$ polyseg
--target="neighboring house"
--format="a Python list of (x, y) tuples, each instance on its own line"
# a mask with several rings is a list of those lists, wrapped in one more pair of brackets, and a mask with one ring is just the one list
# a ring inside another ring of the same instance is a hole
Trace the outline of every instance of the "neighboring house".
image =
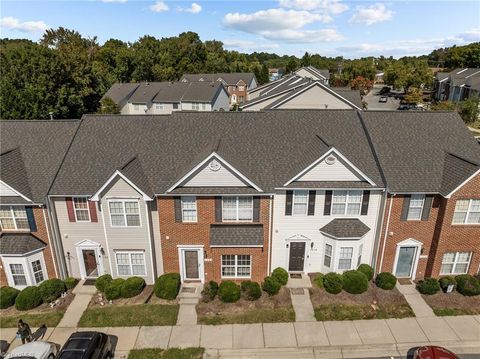
[(443, 72), (437, 72), (435, 76), (434, 89), (432, 92), (434, 99), (438, 101), (448, 101), (455, 102), (462, 101), (476, 94), (477, 96), (480, 92), (480, 68), (458, 68), (449, 73)]
[(255, 93), (255, 97), (239, 108), (244, 111), (257, 111), (265, 109), (350, 109), (361, 110), (363, 107), (359, 90), (352, 90), (345, 88), (332, 88), (327, 86), (321, 81), (305, 78), (295, 75), (276, 82), (270, 86), (266, 87)]
[(122, 114), (134, 115), (145, 114), (169, 114), (175, 111), (227, 111), (229, 108), (229, 99), (225, 87), (220, 82), (198, 82), (194, 83), (174, 82), (148, 82), (137, 84), (114, 84), (103, 97), (111, 97), (119, 107)]
[(270, 82), (278, 80), (282, 77), (284, 73), (284, 69), (274, 68), (270, 68), (269, 70), (268, 68), (269, 74), (269, 80)]
[(322, 82), (325, 85), (329, 85), (330, 74), (329, 70), (323, 69), (317, 69), (316, 67), (312, 66), (307, 66), (299, 69), (293, 72), (294, 75), (296, 75), (300, 76), (304, 78), (308, 78), (313, 80)]
[(221, 82), (227, 90), (230, 100), (230, 105), (241, 104), (247, 101), (249, 97), (249, 92), (257, 87), (257, 79), (253, 73), (214, 73), (212, 74), (184, 74), (180, 80), (180, 82)]
[(478, 273), (480, 262), (480, 148), (471, 134), (456, 114), (431, 112), (403, 114), (374, 111), (365, 114), (365, 121), (387, 182), (388, 192), (380, 243), (377, 270), (392, 272), (398, 277), (415, 279), (432, 276), (453, 275), (465, 273), (473, 274)]
[(19, 289), (38, 284), (47, 279), (59, 277), (56, 256), (62, 255), (61, 249), (55, 246), (53, 233), (50, 224), (46, 200), (46, 196), (80, 121), (2, 121), (1, 126), (0, 185), (0, 279), (1, 285), (8, 285)]

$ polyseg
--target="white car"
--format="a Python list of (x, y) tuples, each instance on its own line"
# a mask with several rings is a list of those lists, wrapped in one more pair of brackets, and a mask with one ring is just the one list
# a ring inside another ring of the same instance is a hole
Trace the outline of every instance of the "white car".
[(14, 349), (5, 356), (5, 359), (11, 359), (15, 358), (20, 359), (54, 359), (57, 353), (57, 347), (54, 343), (41, 341), (37, 341), (22, 345)]

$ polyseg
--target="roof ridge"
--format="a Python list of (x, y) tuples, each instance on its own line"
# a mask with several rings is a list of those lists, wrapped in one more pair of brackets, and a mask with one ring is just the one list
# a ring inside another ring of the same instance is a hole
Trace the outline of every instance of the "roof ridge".
[(445, 153), (445, 155), (449, 155), (461, 160), (472, 165), (476, 166), (480, 166), (480, 163), (476, 163), (466, 159), (462, 157), (461, 156), (448, 151), (444, 151)]

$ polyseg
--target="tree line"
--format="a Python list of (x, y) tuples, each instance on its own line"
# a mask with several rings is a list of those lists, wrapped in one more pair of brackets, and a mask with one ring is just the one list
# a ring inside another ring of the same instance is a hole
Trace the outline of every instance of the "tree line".
[[(399, 73), (407, 73), (413, 69), (428, 69), (428, 58), (406, 58), (398, 60), (391, 58), (366, 58), (350, 60), (339, 57), (333, 58), (307, 53), (301, 58), (265, 53), (246, 54), (224, 49), (222, 41), (202, 41), (195, 32), (185, 32), (173, 37), (158, 39), (152, 36), (144, 36), (131, 43), (111, 38), (101, 46), (96, 37), (86, 38), (76, 31), (63, 28), (47, 30), (39, 41), (0, 39), (0, 119), (17, 119), (80, 118), (83, 114), (98, 112), (100, 99), (114, 82), (177, 81), (184, 73), (243, 72), (254, 72), (260, 84), (268, 82), (268, 68), (283, 68), (289, 73), (302, 66), (312, 65), (318, 68), (329, 69), (332, 75), (333, 84), (348, 85), (351, 80), (360, 75), (372, 81), (378, 70), (393, 68), (396, 85), (403, 86), (412, 79), (423, 78), (417, 73), (408, 75)], [(471, 60), (458, 59), (456, 54), (450, 61), (455, 68), (454, 61), (480, 61), (473, 56)], [(469, 45), (480, 51), (480, 43)], [(461, 66), (472, 66), (464, 62)]]

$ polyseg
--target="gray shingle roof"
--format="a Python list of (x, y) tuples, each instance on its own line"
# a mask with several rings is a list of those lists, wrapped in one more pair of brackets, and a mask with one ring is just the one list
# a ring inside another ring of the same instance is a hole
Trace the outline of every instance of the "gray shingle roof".
[(117, 104), (120, 104), (121, 102), (126, 101), (139, 86), (139, 83), (114, 83), (111, 87), (105, 94), (101, 99), (109, 97)]
[(364, 235), (370, 231), (370, 228), (358, 219), (340, 218), (336, 218), (320, 229), (321, 232), (338, 239), (362, 238)]
[(263, 225), (259, 224), (241, 224), (225, 225), (211, 225), (210, 230), (210, 245), (215, 246), (259, 246), (263, 245), (264, 240), (263, 231)]
[(18, 147), (11, 150), (8, 150), (0, 155), (0, 168), (1, 180), (18, 192), (31, 200), (32, 198), (32, 194), (24, 162), (22, 156), (20, 148)]
[(166, 87), (170, 84), (167, 82), (149, 82), (147, 83), (140, 83), (138, 87), (129, 98), (128, 101), (130, 103), (146, 103), (151, 102), (160, 90)]
[(209, 194), (213, 195), (226, 194), (258, 194), (258, 191), (256, 189), (249, 187), (179, 187), (171, 191), (172, 194), (204, 194), (208, 195)]
[(367, 189), (373, 187), (370, 183), (362, 181), (295, 181), (286, 186), (286, 188), (316, 188), (320, 189), (325, 188), (334, 188), (338, 189), (343, 188), (347, 189), (354, 188)]
[(242, 79), (248, 86), (255, 77), (254, 73), (214, 73), (212, 74), (202, 73), (200, 74), (184, 74), (180, 80), (181, 81), (199, 81), (203, 78), (203, 81), (217, 81), (220, 77), (227, 85), (233, 85), (237, 84)]
[(23, 255), (33, 251), (45, 248), (46, 244), (35, 236), (29, 233), (3, 233), (0, 238), (0, 254), (3, 255), (9, 254), (10, 255)]

